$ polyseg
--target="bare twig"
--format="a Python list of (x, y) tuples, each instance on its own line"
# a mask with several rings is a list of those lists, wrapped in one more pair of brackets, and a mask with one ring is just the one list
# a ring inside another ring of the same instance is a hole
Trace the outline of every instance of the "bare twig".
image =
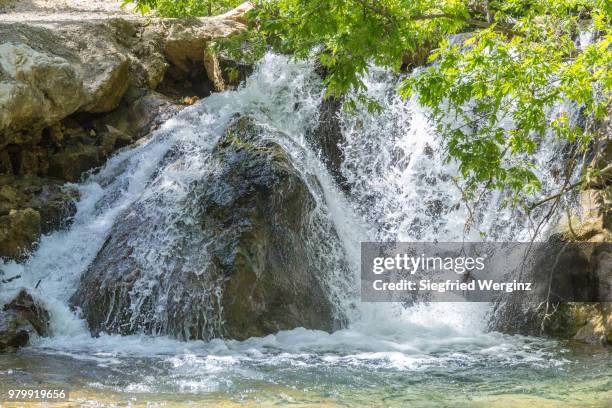
[(21, 275), (16, 275), (10, 278), (0, 280), (0, 284), (1, 283), (5, 284), (17, 279), (21, 278)]

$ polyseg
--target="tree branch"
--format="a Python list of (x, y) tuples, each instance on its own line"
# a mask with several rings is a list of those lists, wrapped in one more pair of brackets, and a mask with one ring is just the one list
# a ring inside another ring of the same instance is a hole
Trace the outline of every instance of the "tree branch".
[(502, 32), (508, 34), (516, 36), (523, 36), (523, 34), (506, 25), (499, 22), (493, 22), (493, 23), (469, 17), (447, 13), (433, 13), (435, 14), (430, 14), (411, 17), (411, 20), (417, 21), (438, 19), (439, 18), (444, 18), (461, 21), (467, 24), (480, 28), (487, 28), (494, 27), (494, 30)]
[[(567, 192), (572, 190), (577, 187), (583, 184), (587, 180), (583, 179), (566, 187), (562, 189), (557, 193), (553, 195), (547, 197), (535, 203), (528, 208), (530, 211), (539, 206), (547, 202), (558, 198)], [(612, 164), (599, 171), (599, 175), (604, 175), (612, 170)]]

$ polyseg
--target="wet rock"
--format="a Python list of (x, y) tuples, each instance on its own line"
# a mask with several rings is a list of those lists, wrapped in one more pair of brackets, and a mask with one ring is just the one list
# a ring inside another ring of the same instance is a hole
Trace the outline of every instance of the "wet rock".
[(54, 230), (63, 228), (69, 225), (72, 217), (76, 211), (75, 201), (78, 197), (78, 193), (74, 188), (66, 186), (59, 180), (31, 176), (25, 177), (16, 177), (8, 175), (0, 175), (0, 223), (4, 226), (0, 231), (0, 257), (15, 259), (19, 259), (33, 248), (41, 233), (45, 234)]
[(31, 208), (27, 208), (22, 210), (10, 210), (9, 214), (0, 217), (0, 257), (13, 258), (18, 259), (25, 255), (34, 248), (41, 233), (40, 220), (40, 214)]
[(79, 196), (78, 191), (73, 188), (46, 182), (31, 197), (26, 204), (40, 213), (41, 223), (41, 234), (47, 234), (51, 232), (67, 228), (72, 223), (72, 218), (76, 212), (76, 201)]
[(307, 139), (315, 151), (319, 152), (322, 159), (328, 169), (338, 184), (346, 191), (348, 188), (347, 182), (341, 171), (341, 166), (344, 159), (344, 155), (341, 146), (344, 139), (341, 130), (339, 112), (342, 107), (343, 101), (341, 98), (328, 97), (322, 101), (319, 111), (319, 119), (318, 126), (312, 131), (307, 134)]
[(234, 60), (219, 54), (219, 62), (223, 79), (227, 88), (234, 88), (244, 82), (253, 71), (254, 68), (252, 64)]
[(17, 313), (12, 311), (0, 311), (0, 352), (12, 351), (27, 345), (29, 341), (30, 335), (34, 330), (31, 324)]
[(4, 311), (12, 311), (17, 313), (30, 323), (34, 328), (37, 334), (41, 336), (47, 336), (49, 333), (49, 314), (39, 303), (35, 301), (29, 293), (23, 288), (16, 297), (9, 303), (4, 306)]
[[(568, 243), (565, 238), (557, 234), (552, 236), (545, 246), (540, 246), (534, 252), (535, 262), (528, 270), (521, 272), (523, 281), (533, 282), (533, 289), (528, 294), (516, 292), (496, 303), (490, 326), (494, 330), (513, 334), (544, 335), (562, 339), (573, 339), (605, 344), (612, 344), (610, 325), (612, 321), (610, 305), (606, 303), (610, 298), (610, 286), (612, 282), (612, 247), (608, 244)], [(567, 302), (568, 300), (586, 300), (597, 303)], [(554, 260), (554, 274), (550, 268), (550, 260)]]
[[(297, 327), (330, 331), (340, 327), (324, 285), (324, 271), (317, 266), (319, 258), (305, 242), (309, 242), (315, 202), (304, 181), (281, 146), (265, 137), (270, 131), (259, 127), (250, 118), (241, 118), (233, 123), (213, 151), (210, 160), (214, 170), (192, 184), (180, 218), (169, 225), (163, 223), (166, 218), (146, 218), (145, 203), (137, 203), (123, 214), (113, 228), (108, 239), (85, 274), (72, 301), (81, 308), (92, 332), (132, 333), (136, 332), (165, 333), (186, 339), (208, 338), (221, 336), (238, 339), (264, 335)], [(156, 248), (146, 256), (141, 255), (143, 241)], [(155, 235), (150, 225), (159, 224), (159, 228), (172, 234)], [(155, 258), (161, 253), (172, 254), (170, 258)], [(181, 160), (173, 152), (167, 160)], [(149, 257), (155, 257), (152, 265), (147, 264)]]
[(49, 314), (41, 305), (37, 303), (27, 291), (24, 289), (19, 292), (16, 298), (9, 303), (5, 305), (0, 313), (0, 352), (11, 351), (27, 345), (32, 335), (45, 336), (49, 336)]
[(322, 283), (324, 271), (318, 271), (305, 244), (310, 215), (316, 205), (304, 182), (291, 163), (287, 155), (279, 145), (261, 138), (261, 130), (248, 118), (241, 118), (228, 131), (228, 136), (221, 143), (218, 150), (218, 160), (222, 166), (220, 176), (205, 184), (208, 194), (202, 202), (205, 216), (203, 220), (208, 229), (214, 232), (216, 238), (212, 247), (216, 272), (228, 278), (225, 285), (222, 300), (227, 332), (232, 338), (247, 338), (301, 326), (312, 329), (332, 330), (335, 325), (332, 308)]
[(81, 173), (103, 164), (97, 148), (91, 144), (78, 144), (68, 147), (51, 156), (49, 162), (49, 175), (63, 180), (75, 182), (80, 180)]

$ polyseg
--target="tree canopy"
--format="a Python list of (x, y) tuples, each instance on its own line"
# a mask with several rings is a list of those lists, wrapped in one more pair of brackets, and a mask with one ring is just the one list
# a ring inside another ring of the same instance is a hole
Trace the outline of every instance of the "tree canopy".
[(230, 0), (123, 0), (123, 6), (134, 2), (136, 11), (143, 13), (154, 11), (164, 17), (202, 16), (212, 16), (224, 12), (241, 3), (240, 1)]
[[(372, 63), (399, 72), (410, 67), (416, 56), (426, 53), (429, 66), (406, 78), (399, 91), (406, 97), (413, 95), (428, 109), (446, 143), (448, 160), (458, 160), (465, 197), (474, 200), (479, 191), (491, 189), (506, 190), (512, 205), (527, 205), (530, 196), (540, 188), (540, 182), (534, 173), (530, 157), (546, 137), (555, 137), (570, 141), (577, 156), (606, 136), (597, 125), (610, 112), (612, 83), (612, 0), (267, 0), (253, 2), (256, 8), (250, 13), (251, 25), (248, 39), (260, 53), (266, 46), (302, 59), (316, 57), (329, 73), (325, 79), (328, 95), (339, 96), (364, 90), (363, 77)], [(128, 0), (141, 6), (156, 8), (164, 15), (209, 14), (208, 0)], [(571, 121), (569, 109), (551, 110), (556, 106), (580, 108), (584, 121)], [(568, 188), (569, 175), (573, 170), (572, 165), (562, 171), (561, 189)], [(215, 2), (213, 9), (223, 11), (240, 2)], [(166, 6), (171, 3), (176, 7), (171, 12)], [(346, 105), (357, 103), (349, 98)]]

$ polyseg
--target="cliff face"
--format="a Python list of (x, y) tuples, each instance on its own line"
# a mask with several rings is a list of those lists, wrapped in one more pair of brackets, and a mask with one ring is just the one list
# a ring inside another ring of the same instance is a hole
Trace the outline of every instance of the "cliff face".
[(120, 12), (109, 14), (107, 10), (87, 10), (65, 14), (28, 13), (17, 7), (0, 15), (0, 257), (18, 259), (32, 249), (39, 235), (66, 224), (74, 211), (73, 201), (77, 192), (62, 186), (67, 181), (78, 181), (83, 173), (102, 164), (113, 151), (129, 144), (148, 133), (187, 102), (224, 88), (222, 65), (207, 50), (209, 45), (216, 40), (230, 36), (244, 28), (236, 14), (211, 18), (176, 19), (148, 19)]

